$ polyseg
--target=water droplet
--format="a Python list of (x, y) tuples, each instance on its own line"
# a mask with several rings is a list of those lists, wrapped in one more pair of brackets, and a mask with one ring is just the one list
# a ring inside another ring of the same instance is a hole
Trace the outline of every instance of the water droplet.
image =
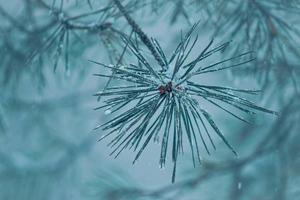
[(238, 182), (238, 188), (239, 190), (242, 189), (242, 182)]
[(105, 110), (105, 115), (107, 115), (111, 114), (111, 110), (110, 109), (106, 109), (108, 110)]
[(123, 66), (122, 64), (119, 68), (119, 69), (124, 70), (125, 68), (124, 64)]
[(161, 164), (160, 167), (159, 165), (160, 170), (165, 170), (165, 166)]
[(98, 91), (97, 94), (102, 95), (104, 92), (105, 91)]

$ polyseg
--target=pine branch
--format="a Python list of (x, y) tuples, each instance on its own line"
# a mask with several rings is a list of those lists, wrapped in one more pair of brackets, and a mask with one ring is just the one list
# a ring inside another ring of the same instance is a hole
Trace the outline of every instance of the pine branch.
[[(49, 51), (50, 48), (56, 45), (55, 55), (54, 56), (55, 58), (53, 70), (56, 71), (59, 59), (63, 52), (63, 46), (64, 48), (64, 52), (65, 68), (68, 72), (69, 68), (68, 66), (69, 54), (69, 45), (70, 31), (72, 34), (74, 30), (81, 31), (88, 31), (96, 34), (104, 31), (110, 29), (112, 24), (108, 22), (88, 23), (77, 22), (73, 20), (88, 16), (86, 15), (78, 15), (74, 17), (67, 17), (65, 13), (61, 10), (63, 8), (57, 9), (54, 7), (50, 7), (42, 1), (40, 0), (40, 4), (47, 9), (49, 9), (55, 18), (57, 23), (56, 28), (45, 41), (39, 49), (37, 49), (30, 54), (27, 60), (28, 64), (32, 62), (34, 58), (35, 58), (41, 53)], [(98, 10), (93, 14), (103, 12), (112, 8), (109, 6)]]
[[(158, 138), (162, 134), (160, 163), (160, 167), (164, 167), (166, 160), (169, 141), (173, 137), (172, 148), (172, 160), (174, 164), (172, 183), (175, 181), (176, 166), (178, 155), (183, 152), (183, 138), (187, 137), (194, 164), (196, 159), (201, 161), (199, 152), (197, 136), (200, 137), (202, 143), (208, 152), (207, 144), (202, 135), (202, 131), (205, 130), (213, 147), (215, 147), (210, 135), (211, 133), (208, 129), (209, 126), (235, 155), (238, 155), (232, 146), (227, 140), (213, 119), (210, 113), (200, 106), (198, 99), (200, 98), (214, 105), (229, 114), (242, 121), (247, 122), (246, 120), (222, 106), (220, 103), (224, 103), (240, 110), (246, 113), (252, 113), (258, 111), (273, 114), (277, 113), (259, 106), (252, 102), (239, 96), (237, 93), (243, 93), (251, 95), (257, 94), (258, 90), (248, 90), (225, 87), (221, 86), (201, 85), (194, 82), (191, 78), (207, 73), (217, 72), (234, 67), (240, 67), (245, 63), (252, 61), (251, 51), (210, 65), (205, 67), (198, 66), (199, 62), (227, 48), (230, 43), (225, 43), (217, 47), (211, 48), (213, 42), (210, 42), (206, 48), (192, 61), (188, 63), (185, 62), (196, 42), (191, 43), (191, 33), (196, 29), (194, 25), (177, 47), (167, 64), (174, 67), (165, 72), (161, 71), (150, 65), (144, 56), (130, 39), (124, 38), (130, 49), (142, 65), (140, 66), (134, 64), (119, 67), (91, 61), (112, 71), (113, 75), (107, 75), (100, 73), (95, 75), (101, 77), (105, 77), (122, 81), (127, 85), (108, 88), (104, 91), (96, 93), (95, 96), (108, 98), (103, 102), (106, 104), (96, 109), (106, 108), (109, 114), (117, 112), (126, 105), (131, 104), (136, 105), (105, 123), (97, 127), (109, 132), (99, 139), (101, 140), (113, 134), (117, 134), (109, 144), (114, 149), (111, 154), (115, 154), (115, 158), (126, 148), (132, 149), (138, 151), (133, 163), (135, 163), (141, 155), (152, 138)], [(167, 60), (159, 44), (155, 40), (154, 44), (155, 48), (159, 50), (162, 59)], [(174, 132), (172, 137), (169, 133)]]

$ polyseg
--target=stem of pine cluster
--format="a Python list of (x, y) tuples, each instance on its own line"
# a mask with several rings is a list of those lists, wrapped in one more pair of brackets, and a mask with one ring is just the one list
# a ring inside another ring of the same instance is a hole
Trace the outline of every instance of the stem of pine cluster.
[(138, 35), (141, 40), (150, 51), (153, 56), (158, 63), (162, 68), (163, 69), (165, 69), (166, 66), (161, 57), (156, 50), (148, 36), (142, 30), (139, 26), (130, 16), (126, 11), (124, 7), (119, 0), (113, 0), (116, 5), (120, 11), (126, 19), (128, 23), (132, 28), (134, 32)]

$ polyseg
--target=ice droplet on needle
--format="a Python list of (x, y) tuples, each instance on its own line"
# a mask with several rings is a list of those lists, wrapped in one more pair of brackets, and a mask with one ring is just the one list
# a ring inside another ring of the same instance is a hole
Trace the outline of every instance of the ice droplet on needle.
[(242, 189), (242, 182), (238, 182), (238, 188), (239, 190)]
[(105, 115), (107, 115), (111, 114), (111, 110), (110, 109), (106, 109), (108, 110), (105, 110)]

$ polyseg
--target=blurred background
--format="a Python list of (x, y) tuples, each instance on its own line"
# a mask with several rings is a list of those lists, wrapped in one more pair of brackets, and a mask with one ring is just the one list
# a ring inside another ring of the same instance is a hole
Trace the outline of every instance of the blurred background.
[(93, 129), (111, 117), (109, 113), (102, 110), (93, 110), (100, 104), (93, 95), (105, 87), (107, 79), (92, 76), (103, 69), (87, 60), (93, 60), (108, 64), (116, 64), (122, 56), (122, 63), (135, 62), (134, 56), (127, 52), (123, 55), (124, 44), (119, 36), (123, 34), (130, 35), (131, 28), (111, 0), (0, 0), (0, 166), (0, 200), (47, 200), (70, 199), (74, 200), (115, 199), (181, 199), (186, 200), (201, 199), (205, 200), (222, 199), (297, 200), (300, 195), (300, 84), (300, 0), (294, 0), (139, 0), (121, 1), (127, 11), (148, 35), (157, 39), (168, 56), (174, 51), (181, 37), (181, 30), (184, 34), (196, 22), (200, 22), (196, 32), (199, 36), (199, 41), (195, 47), (193, 56), (202, 51), (213, 37), (219, 43), (233, 40), (231, 46), (224, 52), (218, 55), (215, 59), (228, 58), (250, 50), (255, 52), (256, 60), (242, 67), (200, 77), (199, 82), (249, 89), (259, 88), (263, 91), (253, 99), (258, 105), (280, 112), (279, 117), (262, 114), (247, 116), (254, 124), (249, 125), (236, 120), (219, 109), (209, 108), (220, 128), (239, 154), (236, 158), (220, 140), (216, 138), (217, 150), (208, 155), (201, 149), (203, 164), (193, 167), (189, 150), (179, 159), (176, 183), (171, 184), (172, 164), (168, 161), (165, 169), (159, 169), (160, 144), (151, 143), (137, 163), (132, 165), (135, 153), (127, 149), (116, 159), (108, 154), (112, 151), (107, 145), (108, 141), (96, 142), (105, 132)]

